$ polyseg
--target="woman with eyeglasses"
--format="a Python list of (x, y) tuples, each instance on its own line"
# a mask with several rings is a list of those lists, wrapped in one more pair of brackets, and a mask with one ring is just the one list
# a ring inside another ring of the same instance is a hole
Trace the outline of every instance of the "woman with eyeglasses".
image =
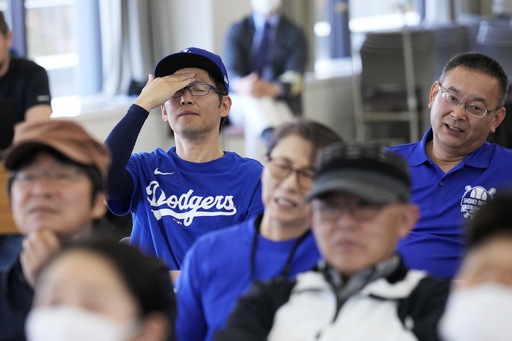
[(228, 317), (238, 298), (246, 292), (253, 279), (266, 280), (279, 276), (292, 277), (313, 267), (321, 258), (310, 230), (309, 206), (304, 199), (310, 190), (314, 174), (314, 162), (317, 155), (326, 146), (341, 139), (334, 131), (319, 123), (305, 120), (298, 120), (279, 126), (273, 133), (268, 149), (261, 178), (262, 184), (262, 199), (265, 209), (262, 215), (255, 217), (244, 223), (206, 235), (197, 241), (189, 251), (185, 259), (180, 276), (176, 285), (178, 308), (178, 314), (176, 326), (178, 340), (212, 340), (216, 331), (223, 328)]

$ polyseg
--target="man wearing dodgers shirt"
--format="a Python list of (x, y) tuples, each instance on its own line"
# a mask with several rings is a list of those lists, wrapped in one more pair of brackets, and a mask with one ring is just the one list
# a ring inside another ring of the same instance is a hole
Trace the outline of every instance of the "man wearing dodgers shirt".
[[(124, 117), (114, 128), (105, 142), (112, 150), (113, 160), (109, 175), (109, 195), (108, 206), (113, 213), (121, 215), (131, 212), (133, 219), (133, 228), (129, 243), (141, 249), (144, 253), (157, 256), (166, 262), (170, 270), (179, 270), (186, 251), (200, 235), (244, 221), (249, 217), (262, 211), (260, 178), (262, 167), (259, 162), (239, 156), (235, 153), (221, 151), (219, 144), (219, 128), (223, 119), (229, 114), (232, 99), (228, 96), (229, 86), (227, 73), (220, 57), (208, 51), (197, 48), (189, 48), (164, 58), (159, 62), (144, 88)], [(158, 148), (152, 152), (132, 153), (138, 135), (151, 110), (159, 106), (162, 110), (162, 118), (173, 130), (176, 144), (167, 151)]]

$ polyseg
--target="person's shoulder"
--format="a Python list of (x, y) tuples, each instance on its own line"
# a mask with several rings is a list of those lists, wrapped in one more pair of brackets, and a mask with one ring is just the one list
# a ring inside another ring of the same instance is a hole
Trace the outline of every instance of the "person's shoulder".
[(490, 148), (494, 150), (495, 156), (496, 154), (503, 155), (512, 155), (512, 149), (503, 146), (496, 143), (492, 143), (488, 145), (490, 146)]
[(298, 25), (291, 19), (285, 15), (283, 14), (281, 14), (279, 23), (281, 24), (279, 25), (285, 25), (291, 27), (293, 27), (302, 30), (299, 25)]
[(397, 154), (409, 152), (415, 150), (420, 143), (421, 142), (411, 142), (413, 143), (400, 144), (387, 147), (385, 148), (388, 150), (392, 152), (399, 153)]
[(248, 15), (239, 20), (232, 23), (231, 26), (232, 29), (241, 29), (245, 28), (245, 29), (249, 27), (253, 27), (254, 25), (252, 17), (252, 15)]
[(410, 269), (408, 272), (408, 277), (416, 277), (419, 279), (415, 288), (411, 294), (411, 297), (415, 297), (424, 300), (432, 299), (437, 298), (443, 300), (448, 296), (452, 282), (451, 280), (445, 279), (441, 279), (426, 273), (423, 271)]
[(234, 162), (239, 165), (245, 166), (251, 168), (255, 168), (260, 170), (264, 167), (263, 166), (259, 161), (251, 158), (241, 156), (235, 152), (226, 151), (225, 154), (226, 159), (230, 159), (231, 162)]
[(31, 60), (24, 58), (15, 57), (11, 57), (11, 61), (10, 62), (12, 66), (26, 73), (32, 72), (40, 70), (46, 71), (43, 67)]
[(228, 249), (233, 246), (233, 242), (240, 243), (247, 239), (247, 222), (243, 222), (238, 224), (217, 230), (207, 233), (199, 237), (194, 243), (190, 250), (190, 254), (197, 254), (198, 252), (202, 254), (211, 254), (211, 250), (216, 249)]
[(302, 38), (302, 39), (306, 39), (305, 36), (305, 32), (301, 26), (300, 26), (295, 22), (291, 19), (284, 15), (281, 15), (278, 26), (278, 29), (285, 32), (289, 35)]
[(133, 157), (148, 158), (162, 158), (171, 159), (175, 157), (176, 153), (172, 153), (171, 150), (167, 151), (166, 151), (161, 148), (156, 148), (155, 150), (149, 151), (133, 152), (132, 155)]
[(204, 243), (213, 244), (220, 241), (229, 240), (234, 237), (238, 238), (246, 234), (247, 226), (248, 222), (242, 222), (240, 223), (217, 230), (210, 232), (199, 237), (197, 241), (199, 243)]
[(401, 156), (409, 162), (418, 158), (423, 159), (425, 153), (421, 152), (422, 145), (421, 142), (415, 142), (411, 143), (403, 144), (386, 147), (385, 149)]

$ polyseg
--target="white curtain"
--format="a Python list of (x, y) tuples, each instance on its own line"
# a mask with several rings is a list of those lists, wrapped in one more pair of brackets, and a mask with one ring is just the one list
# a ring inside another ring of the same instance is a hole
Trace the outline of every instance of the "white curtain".
[(145, 82), (149, 73), (153, 73), (154, 67), (159, 60), (170, 52), (170, 27), (168, 23), (169, 11), (169, 4), (167, 0), (109, 0), (100, 2), (100, 11), (103, 65), (103, 93), (111, 95), (126, 94), (131, 81)]

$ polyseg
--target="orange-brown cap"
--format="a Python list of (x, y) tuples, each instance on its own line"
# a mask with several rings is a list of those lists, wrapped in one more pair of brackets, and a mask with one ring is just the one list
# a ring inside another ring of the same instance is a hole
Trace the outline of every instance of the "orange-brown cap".
[(23, 122), (15, 126), (15, 132), (12, 143), (3, 153), (2, 157), (5, 168), (9, 170), (15, 170), (21, 158), (29, 153), (33, 153), (38, 149), (42, 147), (49, 147), (61, 153), (70, 159), (80, 164), (95, 166), (100, 172), (105, 180), (106, 178), (111, 159), (109, 150), (100, 142), (94, 138), (79, 124), (71, 120), (55, 119), (50, 120), (31, 122)]

